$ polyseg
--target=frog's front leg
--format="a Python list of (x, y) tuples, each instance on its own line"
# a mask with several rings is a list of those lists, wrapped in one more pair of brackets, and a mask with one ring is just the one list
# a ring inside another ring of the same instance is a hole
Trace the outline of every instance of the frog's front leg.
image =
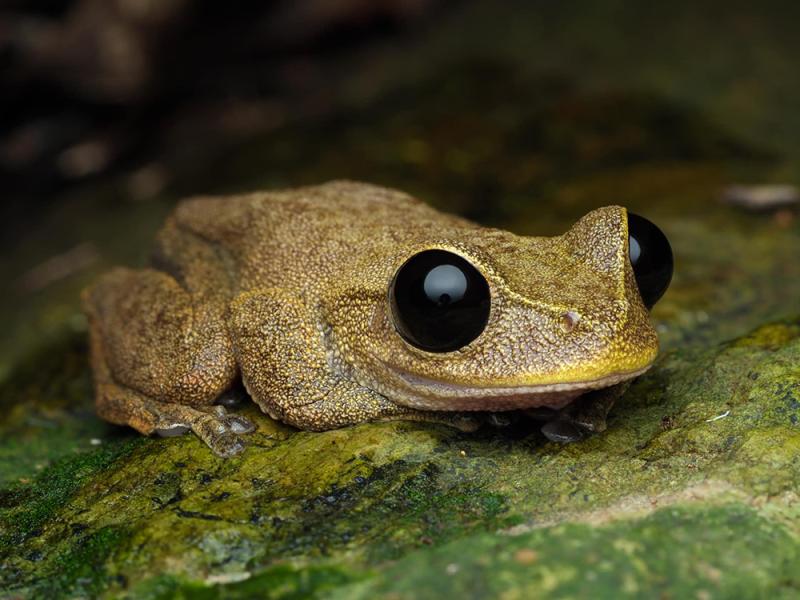
[(441, 422), (467, 431), (477, 429), (478, 423), (473, 418), (457, 413), (419, 411), (396, 404), (382, 395), (336, 372), (330, 364), (322, 329), (316, 316), (303, 302), (285, 290), (271, 288), (244, 294), (232, 303), (230, 328), (243, 381), (252, 398), (272, 417), (305, 430), (322, 431), (369, 421), (398, 419)]
[(604, 431), (607, 427), (606, 419), (609, 412), (615, 403), (625, 392), (630, 386), (630, 382), (624, 382), (611, 387), (593, 391), (583, 395), (569, 405), (557, 412), (541, 429), (543, 434), (553, 442), (567, 443), (581, 440), (588, 433), (598, 433)]

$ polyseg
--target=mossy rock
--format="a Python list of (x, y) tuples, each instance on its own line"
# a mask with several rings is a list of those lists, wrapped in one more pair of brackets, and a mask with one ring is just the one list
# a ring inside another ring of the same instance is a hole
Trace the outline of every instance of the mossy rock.
[[(370, 424), (323, 433), (299, 432), (275, 422), (249, 406), (246, 411), (260, 426), (243, 456), (228, 460), (216, 459), (195, 437), (148, 439), (97, 422), (99, 446), (81, 445), (86, 430), (64, 418), (62, 435), (80, 447), (29, 478), (10, 484), (0, 495), (0, 584), (8, 596), (41, 597), (109, 595), (243, 597), (256, 592), (270, 598), (316, 595), (417, 597), (459, 593), (466, 597), (525, 597), (548, 592), (579, 597), (590, 591), (682, 597), (687, 593), (749, 597), (797, 592), (800, 587), (800, 505), (796, 491), (800, 479), (800, 319), (768, 324), (741, 338), (704, 349), (672, 350), (635, 384), (615, 410), (607, 432), (566, 447), (550, 443), (529, 427), (464, 434), (441, 426), (411, 423)], [(66, 381), (39, 389), (36, 369), (8, 384), (3, 392), (38, 389), (38, 406), (59, 406), (69, 389), (80, 391), (76, 411), (86, 406), (81, 344), (59, 349)], [(25, 456), (24, 437), (5, 430), (6, 453)]]

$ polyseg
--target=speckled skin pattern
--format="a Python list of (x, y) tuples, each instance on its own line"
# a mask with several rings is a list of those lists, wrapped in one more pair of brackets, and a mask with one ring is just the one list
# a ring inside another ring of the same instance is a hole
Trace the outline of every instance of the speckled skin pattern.
[[(256, 403), (274, 418), (307, 430), (324, 430), (376, 419), (398, 418), (443, 421), (468, 430), (477, 423), (468, 411), (496, 411), (536, 407), (561, 408), (591, 390), (618, 389), (650, 366), (658, 353), (658, 340), (638, 292), (629, 259), (626, 209), (611, 206), (590, 212), (560, 238), (522, 237), (441, 213), (401, 192), (356, 182), (338, 181), (318, 186), (225, 197), (198, 197), (180, 203), (157, 236), (151, 269), (113, 269), (83, 294), (88, 317), (98, 413), (109, 421), (129, 425), (146, 434), (180, 432), (190, 428), (218, 454), (228, 456), (244, 449), (239, 435), (252, 430), (251, 422), (214, 403), (240, 378)], [(465, 348), (449, 353), (429, 353), (408, 345), (394, 329), (388, 293), (396, 270), (412, 255), (433, 247), (463, 255), (488, 279), (492, 310), (485, 331)]]

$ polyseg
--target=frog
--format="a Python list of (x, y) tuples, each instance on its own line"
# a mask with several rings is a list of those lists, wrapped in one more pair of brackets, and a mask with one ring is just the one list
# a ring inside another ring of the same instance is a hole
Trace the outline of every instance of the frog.
[(555, 442), (577, 441), (587, 434), (604, 430), (607, 413), (629, 384), (654, 365), (660, 345), (648, 311), (668, 287), (672, 265), (670, 245), (657, 226), (617, 205), (589, 211), (561, 236), (523, 236), (439, 211), (405, 192), (362, 182), (338, 180), (316, 185), (221, 196), (198, 196), (179, 201), (157, 234), (148, 266), (141, 268), (115, 267), (81, 293), (87, 321), (97, 415), (111, 423), (129, 426), (146, 435), (172, 436), (191, 431), (220, 458), (240, 454), (256, 424), (230, 406), (238, 388), (271, 418), (302, 430), (319, 432), (373, 421), (402, 420), (440, 423), (472, 432), (493, 416), (547, 413), (542, 433)]

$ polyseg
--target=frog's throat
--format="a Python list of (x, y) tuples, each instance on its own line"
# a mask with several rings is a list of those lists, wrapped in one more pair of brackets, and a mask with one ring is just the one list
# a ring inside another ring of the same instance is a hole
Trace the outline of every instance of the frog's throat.
[(635, 371), (615, 373), (592, 381), (546, 384), (527, 386), (487, 387), (464, 385), (427, 378), (399, 370), (394, 371), (407, 386), (402, 398), (397, 398), (403, 404), (417, 409), (451, 411), (499, 411), (541, 407), (560, 409), (587, 392), (610, 387), (637, 377), (646, 372), (653, 365), (648, 365)]

